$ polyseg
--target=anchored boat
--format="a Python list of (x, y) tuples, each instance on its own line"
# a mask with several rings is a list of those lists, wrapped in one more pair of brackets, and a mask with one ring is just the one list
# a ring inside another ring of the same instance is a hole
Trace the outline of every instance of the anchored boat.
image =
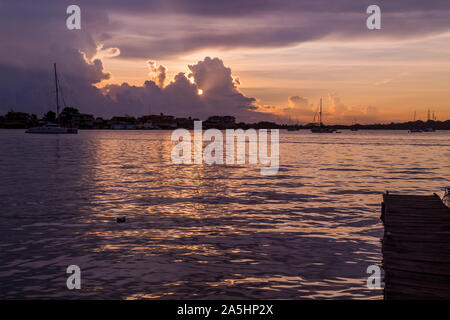
[(77, 129), (73, 128), (67, 128), (61, 127), (57, 124), (49, 122), (46, 122), (39, 126), (30, 128), (25, 131), (26, 133), (45, 134), (77, 134)]
[(332, 133), (336, 131), (335, 129), (332, 129), (324, 126), (322, 122), (322, 97), (320, 100), (319, 119), (319, 125), (316, 127), (311, 128), (311, 132), (314, 133)]

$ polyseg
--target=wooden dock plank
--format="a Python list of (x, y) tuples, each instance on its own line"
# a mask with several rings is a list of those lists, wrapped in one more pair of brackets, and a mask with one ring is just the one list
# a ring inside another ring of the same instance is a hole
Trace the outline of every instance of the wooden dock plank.
[(384, 224), (384, 236), (382, 241), (383, 261), (383, 267), (385, 271), (385, 282), (384, 295), (385, 299), (450, 299), (450, 209), (446, 207), (438, 196), (412, 195), (399, 195), (387, 193), (383, 195), (382, 214), (381, 218)]

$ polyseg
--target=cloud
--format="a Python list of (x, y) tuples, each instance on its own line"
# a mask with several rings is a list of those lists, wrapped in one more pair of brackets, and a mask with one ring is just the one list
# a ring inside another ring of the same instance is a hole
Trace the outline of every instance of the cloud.
[(113, 47), (108, 48), (104, 48), (104, 46), (105, 45), (101, 44), (97, 46), (96, 51), (96, 52), (92, 58), (90, 59), (85, 55), (86, 60), (94, 60), (98, 59), (101, 60), (105, 58), (111, 58), (116, 57), (120, 55), (120, 49), (116, 48), (111, 48)]
[(308, 99), (303, 97), (297, 96), (290, 96), (288, 99), (290, 105), (291, 105), (297, 108), (301, 108), (308, 107)]
[[(323, 122), (326, 124), (350, 124), (354, 122), (363, 123), (371, 123), (379, 118), (379, 113), (377, 107), (373, 106), (351, 106), (342, 102), (338, 94), (334, 92), (330, 92), (328, 95), (328, 99), (323, 99)], [(282, 108), (280, 115), (283, 121), (287, 123), (290, 119), (292, 124), (294, 122), (308, 123), (312, 122), (319, 112), (319, 102), (315, 103), (310, 103), (310, 99), (302, 96), (295, 95), (288, 98), (288, 107)], [(276, 107), (265, 107), (272, 112), (280, 111), (280, 109)]]
[(162, 88), (166, 79), (167, 68), (165, 66), (161, 65), (157, 66), (157, 65), (155, 61), (148, 60), (147, 63), (150, 71), (150, 75), (157, 85)]
[(293, 117), (297, 119), (301, 119), (305, 122), (311, 122), (315, 113), (314, 106), (310, 103), (308, 98), (296, 95), (288, 97), (288, 107), (283, 109), (284, 118), (288, 119)]
[[(254, 98), (247, 97), (238, 91), (232, 78), (231, 69), (226, 67), (221, 59), (205, 57), (205, 59), (189, 66), (190, 74), (178, 73), (173, 80), (165, 87), (161, 85), (165, 77), (165, 67), (157, 66), (157, 62), (151, 61), (148, 64), (153, 73), (157, 73), (156, 80), (147, 80), (143, 86), (131, 86), (127, 84), (117, 85), (108, 85), (101, 90), (116, 108), (115, 112), (121, 113), (127, 110), (136, 114), (163, 112), (180, 116), (193, 116), (203, 118), (212, 115), (234, 115), (242, 119), (249, 119), (257, 108)], [(203, 94), (199, 97), (197, 89), (203, 89)], [(193, 78), (193, 82), (188, 79)]]
[[(232, 49), (245, 47), (252, 48), (289, 46), (325, 38), (329, 39), (351, 41), (402, 40), (448, 32), (450, 28), (450, 5), (448, 1), (422, 1), (401, 0), (395, 1), (381, 0), (377, 2), (382, 11), (382, 32), (368, 33), (365, 22), (367, 17), (366, 8), (373, 3), (368, 0), (343, 0), (338, 2), (329, 0), (308, 1), (263, 1), (249, 0), (239, 1), (169, 1), (170, 5), (162, 5), (156, 0), (147, 5), (137, 2), (128, 5), (123, 11), (117, 12), (119, 5), (113, 4), (110, 10), (112, 19), (120, 24), (120, 29), (110, 30), (116, 36), (107, 41), (108, 45), (121, 47), (124, 58), (141, 58), (151, 51), (154, 58), (158, 59), (185, 54), (207, 48)], [(136, 41), (134, 37), (120, 36), (120, 34), (131, 35), (139, 34), (139, 38), (146, 41)], [(138, 11), (139, 6), (149, 9)]]
[(377, 120), (379, 115), (377, 107), (373, 106), (350, 106), (343, 103), (337, 93), (331, 91), (328, 96), (329, 105), (324, 108), (324, 115), (328, 122), (337, 123), (351, 123), (355, 122), (362, 123), (366, 123), (373, 122)]
[(374, 83), (375, 86), (379, 86), (387, 84), (393, 81), (393, 79), (391, 78), (386, 78), (384, 79), (383, 79)]
[[(84, 59), (82, 53), (76, 52), (78, 59), (72, 58), (78, 63), (67, 68), (63, 65), (60, 70), (62, 93), (64, 100), (68, 105), (79, 108), (83, 112), (108, 117), (127, 114), (136, 116), (144, 114), (162, 112), (179, 116), (192, 116), (202, 118), (213, 115), (235, 115), (238, 119), (248, 121), (264, 117), (257, 112), (258, 107), (254, 98), (243, 95), (236, 86), (230, 68), (225, 67), (221, 59), (207, 57), (201, 61), (189, 66), (194, 82), (190, 81), (184, 73), (180, 73), (168, 84), (164, 86), (166, 68), (151, 60), (148, 64), (152, 73), (153, 79), (148, 80), (141, 86), (131, 86), (125, 83), (119, 85), (111, 84), (99, 89), (93, 85), (110, 77), (103, 70), (102, 62), (97, 59), (90, 63)], [(48, 70), (30, 76), (30, 72), (25, 70), (19, 71), (13, 68), (0, 67), (1, 72), (10, 76), (10, 80), (0, 82), (1, 86), (0, 93), (0, 110), (4, 113), (11, 108), (41, 114), (55, 107), (52, 83), (52, 71), (48, 65)], [(198, 91), (201, 87), (203, 95), (199, 96)], [(72, 68), (78, 69), (78, 73), (72, 72)]]
[(328, 94), (328, 100), (329, 100), (331, 104), (330, 105), (327, 109), (327, 111), (331, 113), (336, 117), (342, 116), (342, 115), (346, 113), (349, 109), (347, 106), (342, 103), (339, 97), (335, 92), (332, 92)]
[[(201, 0), (134, 0), (125, 2), (117, 0), (102, 0), (96, 1), (80, 0), (76, 3), (81, 7), (82, 25), (80, 31), (70, 31), (65, 28), (66, 3), (47, 0), (24, 4), (20, 1), (2, 2), (0, 13), (0, 36), (3, 41), (0, 50), (0, 59), (4, 59), (13, 47), (32, 48), (41, 54), (50, 53), (50, 42), (62, 43), (84, 51), (90, 57), (94, 56), (100, 42), (107, 48), (119, 48), (122, 58), (160, 59), (211, 47), (226, 49), (245, 47), (271, 47), (288, 46), (324, 38), (349, 41), (355, 39), (362, 41), (375, 41), (379, 39), (403, 40), (408, 38), (447, 33), (450, 28), (450, 2), (446, 0), (380, 0), (376, 2), (382, 9), (382, 32), (369, 33), (365, 25), (366, 9), (373, 2), (369, 0), (318, 0), (314, 1), (306, 0), (291, 1), (275, 0), (264, 1), (252, 0), (205, 1)], [(18, 62), (24, 55), (9, 58)]]
[[(16, 46), (48, 50), (51, 42), (65, 43), (73, 47), (81, 49), (91, 57), (95, 54), (97, 45), (102, 43), (108, 48), (119, 48), (122, 58), (158, 59), (185, 54), (207, 48), (231, 49), (245, 47), (255, 48), (288, 46), (324, 38), (349, 41), (355, 39), (362, 41), (374, 41), (381, 39), (401, 40), (449, 32), (450, 27), (450, 2), (445, 0), (380, 0), (376, 2), (382, 9), (382, 32), (369, 33), (365, 25), (366, 9), (374, 1), (368, 0), (318, 0), (314, 1), (306, 0), (291, 1), (275, 0), (264, 1), (252, 0), (205, 1), (201, 0), (134, 0), (125, 2), (117, 0), (77, 1), (81, 9), (82, 23), (80, 31), (70, 31), (65, 28), (65, 23), (67, 3), (50, 0), (40, 0), (38, 4), (20, 1), (2, 1), (0, 13), (0, 36), (3, 41), (0, 50), (0, 59), (7, 55), (11, 47)], [(22, 55), (9, 58), (17, 61)]]
[[(104, 43), (119, 36), (113, 32), (122, 28), (119, 22), (110, 20), (110, 16), (115, 12), (130, 12), (131, 8), (146, 8), (147, 2), (132, 1), (127, 5), (114, 2), (95, 3), (80, 1), (82, 19), (81, 30), (72, 32), (65, 27), (65, 4), (43, 1), (38, 4), (3, 3), (0, 12), (0, 34), (3, 40), (0, 50), (0, 113), (5, 113), (11, 109), (34, 113), (41, 115), (55, 107), (53, 72), (53, 63), (57, 63), (62, 99), (61, 104), (66, 104), (80, 109), (80, 111), (106, 117), (124, 114), (137, 115), (162, 112), (182, 116), (194, 116), (202, 118), (216, 114), (232, 114), (245, 121), (260, 118), (255, 98), (245, 96), (238, 89), (239, 81), (219, 58), (208, 58), (188, 66), (193, 82), (188, 79), (186, 74), (180, 73), (168, 84), (167, 68), (148, 57), (153, 55), (151, 50), (147, 51), (146, 60), (150, 72), (149, 79), (140, 86), (132, 86), (125, 83), (118, 85), (109, 85), (103, 88), (95, 87), (103, 80), (109, 79), (112, 75), (104, 70), (102, 59), (108, 57), (119, 58), (122, 53), (122, 48)], [(199, 87), (205, 92), (201, 97), (197, 94)], [(162, 3), (152, 2), (157, 8)], [(164, 26), (160, 25), (159, 31), (163, 31)]]
[[(53, 63), (57, 64), (61, 90), (61, 105), (66, 104), (80, 109), (80, 111), (106, 117), (125, 114), (138, 115), (163, 112), (179, 116), (192, 116), (202, 118), (217, 114), (231, 114), (244, 121), (261, 120), (264, 115), (259, 113), (255, 98), (245, 96), (238, 90), (239, 80), (233, 76), (230, 68), (226, 67), (221, 59), (208, 57), (189, 66), (191, 82), (184, 73), (180, 73), (167, 85), (167, 68), (150, 59), (147, 65), (150, 71), (149, 79), (140, 86), (131, 86), (126, 83), (98, 88), (94, 85), (112, 77), (103, 67), (102, 58), (120, 55), (120, 48), (97, 44), (94, 35), (70, 33), (63, 28), (52, 29), (49, 37), (44, 36), (46, 28), (41, 28), (40, 33), (29, 35), (37, 30), (41, 24), (37, 24), (32, 31), (19, 28), (19, 37), (23, 37), (22, 41), (13, 40), (0, 48), (0, 113), (4, 114), (11, 109), (24, 111), (41, 115), (50, 110), (55, 110), (53, 70)], [(37, 34), (43, 38), (41, 42), (33, 40)], [(199, 87), (205, 92), (201, 97), (197, 94)], [(32, 15), (26, 9), (24, 15)], [(73, 35), (70, 42), (67, 37)], [(49, 14), (43, 12), (44, 17)]]

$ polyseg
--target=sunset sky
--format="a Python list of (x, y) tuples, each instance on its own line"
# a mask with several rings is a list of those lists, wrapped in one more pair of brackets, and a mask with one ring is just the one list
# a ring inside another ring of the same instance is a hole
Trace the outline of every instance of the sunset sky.
[[(178, 116), (194, 115), (203, 118), (215, 114), (231, 114), (244, 121), (268, 120), (305, 123), (312, 121), (321, 96), (324, 102), (324, 123), (368, 123), (412, 120), (416, 110), (418, 119), (426, 119), (428, 109), (433, 110), (440, 121), (450, 119), (450, 0), (374, 1), (359, 0), (271, 1), (242, 0), (236, 1), (173, 0), (157, 1), (0, 1), (0, 115), (10, 110), (32, 112), (40, 115), (53, 108), (52, 63), (57, 62), (65, 102), (83, 112), (104, 116), (166, 112)], [(75, 3), (81, 7), (81, 30), (67, 30), (66, 25), (66, 7)], [(367, 30), (367, 6), (377, 4), (381, 9), (382, 30)]]

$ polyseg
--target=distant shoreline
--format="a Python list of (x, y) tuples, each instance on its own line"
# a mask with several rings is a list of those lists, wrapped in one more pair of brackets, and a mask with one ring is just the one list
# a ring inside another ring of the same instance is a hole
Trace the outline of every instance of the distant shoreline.
[[(200, 119), (190, 117), (186, 118), (180, 118), (170, 115), (166, 115), (162, 113), (158, 115), (144, 115), (139, 117), (127, 116), (115, 116), (110, 119), (105, 119), (88, 114), (81, 113), (75, 108), (67, 107), (59, 114), (50, 111), (40, 120), (36, 115), (23, 112), (18, 112), (10, 111), (4, 116), (0, 116), (0, 129), (27, 129), (33, 127), (38, 126), (43, 122), (51, 122), (59, 124), (61, 127), (82, 129), (115, 130), (172, 130), (180, 128), (189, 129), (194, 129), (194, 121), (200, 121)], [(381, 123), (369, 124), (359, 124), (345, 125), (341, 124), (327, 125), (322, 123), (294, 124), (279, 124), (274, 122), (262, 121), (255, 123), (251, 123), (237, 122), (235, 116), (220, 116), (217, 115), (208, 117), (208, 119), (202, 121), (202, 128), (207, 129), (213, 128), (218, 129), (289, 129), (292, 131), (306, 129), (306, 130), (318, 127), (328, 128), (334, 130), (402, 130), (421, 131), (450, 130), (450, 119), (445, 121), (430, 120), (426, 121), (421, 120), (398, 123), (380, 124)]]
[[(180, 128), (174, 128), (170, 129), (166, 128), (150, 129), (122, 129), (100, 128), (80, 128), (77, 130), (88, 131), (169, 131), (174, 130)], [(361, 128), (357, 130), (366, 131), (410, 131), (410, 129), (396, 128)], [(13, 128), (6, 128), (0, 127), (0, 130), (23, 130), (28, 129), (23, 127)], [(262, 129), (275, 129), (284, 130), (288, 131), (289, 127), (284, 126), (279, 126), (281, 127), (265, 128)], [(326, 126), (332, 128), (336, 128), (339, 130), (346, 130), (350, 131), (352, 128), (346, 128), (339, 126)], [(253, 127), (243, 128), (238, 127), (236, 128), (228, 128), (231, 129), (260, 129), (262, 128), (257, 127)], [(436, 131), (449, 131), (450, 128), (445, 128), (443, 129), (436, 129)], [(308, 132), (311, 128), (299, 128), (298, 131), (303, 130)], [(194, 130), (189, 128), (186, 130)], [(222, 130), (228, 130), (226, 129), (219, 129)], [(207, 130), (204, 127), (203, 130)], [(421, 133), (427, 133), (426, 131)]]

